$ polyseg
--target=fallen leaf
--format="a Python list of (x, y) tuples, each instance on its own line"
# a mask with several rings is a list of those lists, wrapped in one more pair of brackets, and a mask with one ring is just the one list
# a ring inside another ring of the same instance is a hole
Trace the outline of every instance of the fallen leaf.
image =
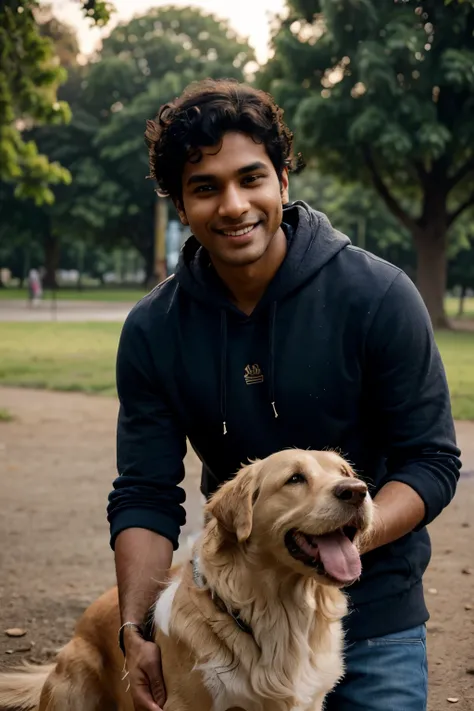
[(9, 637), (22, 637), (27, 634), (26, 630), (19, 628), (12, 628), (5, 630), (5, 634)]

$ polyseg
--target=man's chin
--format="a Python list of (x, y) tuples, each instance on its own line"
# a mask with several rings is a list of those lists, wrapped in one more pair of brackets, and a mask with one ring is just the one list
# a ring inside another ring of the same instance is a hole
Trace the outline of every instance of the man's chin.
[(245, 267), (250, 266), (260, 261), (266, 250), (261, 246), (251, 243), (230, 249), (217, 251), (211, 254), (211, 258), (218, 264), (235, 267)]

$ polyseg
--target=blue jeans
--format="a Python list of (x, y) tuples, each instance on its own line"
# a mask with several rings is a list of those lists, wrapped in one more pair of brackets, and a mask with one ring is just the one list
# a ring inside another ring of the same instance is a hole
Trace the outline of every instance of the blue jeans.
[(325, 711), (427, 711), (427, 677), (426, 632), (425, 624), (415, 628), (381, 637), (359, 641), (346, 645), (346, 672), (342, 681), (327, 699)]

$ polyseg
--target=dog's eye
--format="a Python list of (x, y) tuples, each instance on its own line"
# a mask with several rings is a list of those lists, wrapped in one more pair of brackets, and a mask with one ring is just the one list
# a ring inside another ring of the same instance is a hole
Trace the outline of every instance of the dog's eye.
[(301, 473), (296, 473), (291, 476), (285, 483), (286, 485), (290, 485), (306, 483), (307, 479), (305, 475)]

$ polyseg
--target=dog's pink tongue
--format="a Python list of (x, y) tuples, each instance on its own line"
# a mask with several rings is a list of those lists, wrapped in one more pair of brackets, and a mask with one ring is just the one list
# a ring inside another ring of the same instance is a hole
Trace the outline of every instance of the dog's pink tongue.
[(321, 560), (327, 573), (341, 583), (348, 583), (358, 578), (361, 573), (361, 563), (358, 551), (352, 542), (340, 530), (323, 536), (315, 536), (314, 540), (317, 544), (319, 551)]

